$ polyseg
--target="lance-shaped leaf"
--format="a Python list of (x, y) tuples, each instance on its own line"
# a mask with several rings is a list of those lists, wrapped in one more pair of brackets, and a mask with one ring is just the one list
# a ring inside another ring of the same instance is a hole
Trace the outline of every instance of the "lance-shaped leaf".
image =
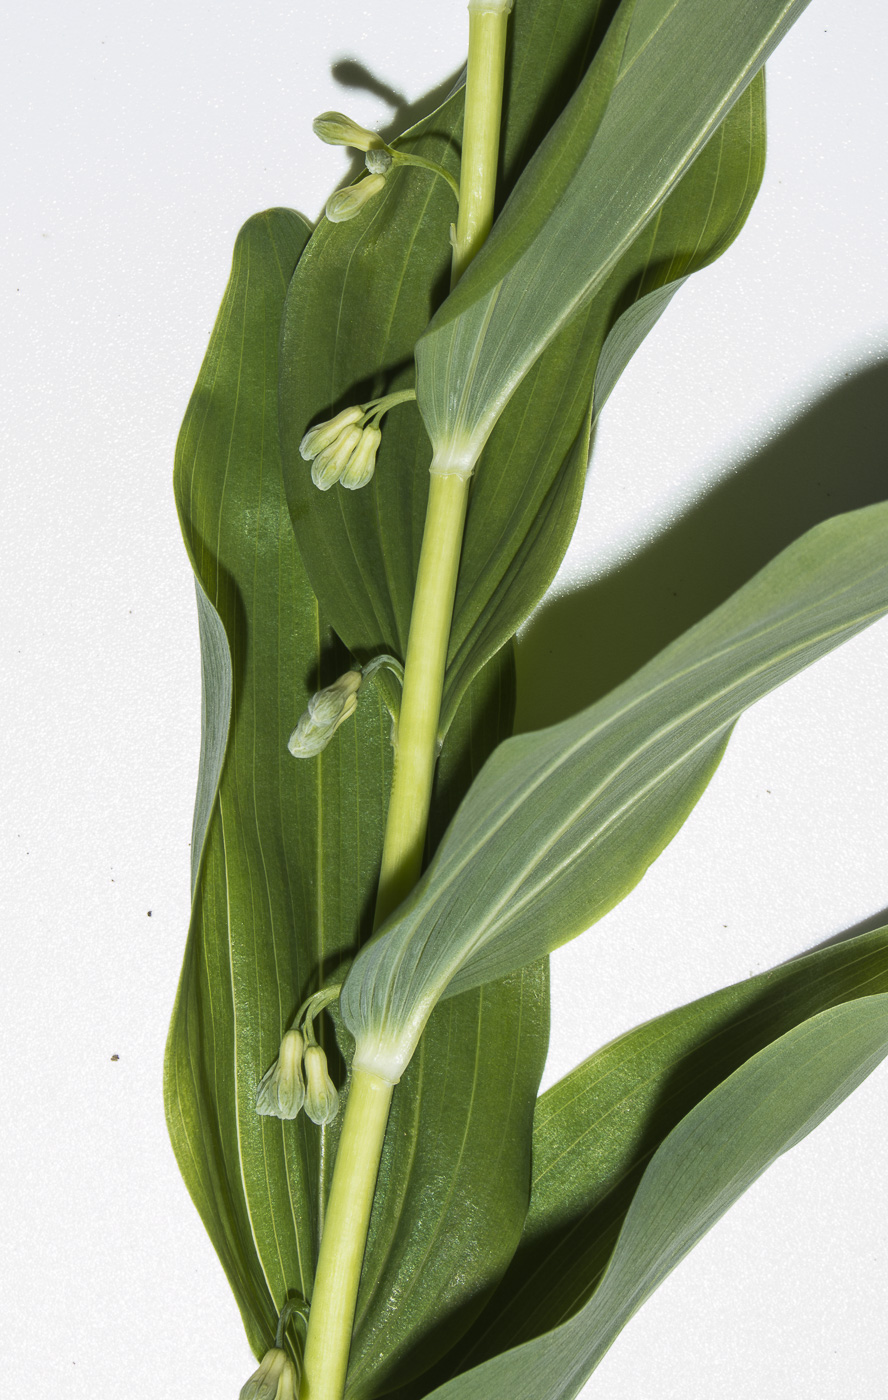
[(741, 230), (757, 193), (765, 164), (764, 73), (750, 84), (657, 213), (631, 245), (586, 308), (560, 331), (514, 393), (484, 448), (470, 499), (451, 637), (441, 729), (445, 734), (451, 715), (475, 669), (521, 625), (550, 584), (572, 537), (586, 476), (593, 424), (626, 364), (687, 277), (721, 255)]
[[(290, 528), (280, 475), (276, 393), (280, 317), (287, 284), (308, 232), (301, 218), (285, 210), (272, 210), (249, 221), (237, 239), (230, 282), (178, 443), (175, 494), (198, 589), (204, 688), (203, 742), (194, 831), (194, 906), (166, 1061), (165, 1088), (169, 1129), (183, 1175), (228, 1275), (257, 1355), (271, 1345), (280, 1303), (294, 1293), (311, 1295), (317, 1243), (341, 1117), (321, 1130), (303, 1117), (286, 1123), (255, 1113), (255, 1092), (299, 1003), (337, 970), (369, 931), (391, 762), (390, 719), (373, 684), (361, 692), (357, 712), (314, 760), (293, 759), (286, 740), (311, 693), (351, 665), (311, 591)], [(385, 1280), (393, 1257), (416, 1298), (415, 1326), (425, 1328), (431, 1292), (447, 1298), (456, 1286), (450, 1263), (423, 1269), (424, 1249), (438, 1225), (416, 1203), (436, 1198), (453, 1247), (477, 1249), (472, 1282), (476, 1312), (515, 1250), (527, 1206), (532, 1105), (548, 1038), (545, 971), (530, 970), (510, 983), (456, 1000), (429, 1028), (428, 1062), (412, 1065), (386, 1147), (367, 1263), (369, 1278)], [(512, 689), (510, 657), (477, 676), (441, 775), (439, 799), (450, 812), (491, 747), (510, 727)], [(373, 1346), (387, 1302), (367, 1287), (354, 1359), (368, 1380), (400, 1359)], [(475, 1164), (496, 1154), (499, 1172), (479, 1182)], [(401, 1212), (412, 1221), (409, 1241), (396, 1236)], [(437, 1157), (416, 1149), (434, 1130)], [(481, 1198), (490, 1209), (474, 1220), (467, 1207)], [(439, 1330), (438, 1351), (453, 1339), (453, 1326)]]
[(888, 611), (888, 503), (826, 521), (790, 546), (730, 599), (602, 701), (553, 728), (508, 740), (494, 753), (469, 791), (418, 889), (355, 962), (345, 985), (341, 1008), (358, 1043), (357, 1061), (394, 1079), (409, 1058), (427, 1014), (441, 997), (505, 974), (579, 934), (624, 897), (678, 829), (705, 787), (736, 719), (756, 699)]
[(471, 470), (493, 426), (513, 392), (554, 336), (590, 299), (651, 218), (806, 4), (801, 0), (624, 0), (583, 83), (524, 173), (484, 248), (417, 346), (418, 399), (436, 456), (451, 470)]
[[(415, 406), (401, 406), (385, 419), (376, 474), (362, 492), (316, 491), (298, 447), (308, 424), (359, 398), (413, 384), (413, 350), (447, 284), (450, 247), (445, 234), (454, 213), (450, 192), (422, 171), (396, 169), (360, 219), (337, 226), (321, 221), (295, 273), (287, 301), (282, 348), (281, 411), (285, 475), (293, 523), (309, 575), (335, 626), (358, 656), (388, 650), (404, 655), (425, 508), (431, 448)], [(573, 532), (587, 470), (593, 385), (604, 339), (610, 385), (630, 353), (620, 317), (641, 298), (648, 327), (666, 302), (657, 289), (671, 287), (724, 251), (742, 226), (758, 187), (764, 162), (764, 93), (760, 79), (750, 86), (649, 226), (623, 256), (589, 306), (558, 334), (514, 396), (485, 449), (469, 504), (448, 660), (441, 728), (444, 735), (474, 674), (518, 628), (550, 584)], [(617, 6), (574, 0), (523, 0), (511, 17), (501, 188), (508, 191), (585, 71)], [(451, 163), (461, 129), (463, 94), (458, 92), (403, 137), (405, 147)], [(607, 395), (596, 386), (596, 412)]]
[(567, 1322), (464, 1373), (430, 1393), (438, 1400), (572, 1400), (627, 1322), (678, 1263), (775, 1158), (797, 1144), (834, 1110), (888, 1054), (888, 994), (880, 993), (828, 1009), (803, 1022), (752, 1057), (702, 1100), (669, 1134), (651, 1160), (635, 1194), (604, 1276), (589, 1302)]
[(587, 1302), (598, 1285), (642, 1175), (658, 1145), (700, 1101), (747, 1060), (792, 1028), (833, 1005), (888, 992), (888, 927), (831, 946), (714, 993), (654, 1019), (609, 1043), (539, 1098), (534, 1121), (534, 1185), (522, 1241), (503, 1280), (469, 1334), (441, 1363), (426, 1389), (563, 1323)]

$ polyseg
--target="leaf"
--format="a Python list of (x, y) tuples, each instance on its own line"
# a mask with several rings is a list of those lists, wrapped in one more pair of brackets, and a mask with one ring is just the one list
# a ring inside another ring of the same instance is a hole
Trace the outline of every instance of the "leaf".
[[(185, 540), (197, 578), (204, 678), (204, 737), (195, 821), (196, 876), (193, 915), (167, 1053), (165, 1089), (169, 1128), (180, 1167), (232, 1285), (257, 1355), (271, 1343), (280, 1304), (294, 1291), (310, 1297), (322, 1211), (341, 1119), (321, 1132), (303, 1118), (284, 1123), (254, 1113), (255, 1089), (299, 1003), (355, 952), (360, 936), (369, 933), (391, 762), (390, 720), (374, 684), (361, 694), (357, 711), (318, 760), (296, 761), (286, 751), (287, 737), (311, 692), (350, 664), (313, 596), (293, 540), (280, 477), (276, 401), (279, 322), (287, 283), (307, 233), (300, 218), (274, 209), (249, 221), (237, 239), (230, 282), (177, 446), (175, 485)], [(470, 1230), (477, 1253), (478, 1309), (517, 1244), (527, 1205), (532, 1103), (544, 1060), (547, 1025), (546, 973), (538, 971), (460, 1000), (429, 1027), (428, 1062), (405, 1077), (381, 1175), (380, 1211), (392, 1206), (384, 1185), (390, 1179), (408, 1215), (437, 1190), (440, 1165), (415, 1149), (434, 1124), (442, 1162), (452, 1167), (449, 1233), (458, 1241)], [(452, 811), (477, 768), (510, 724), (513, 689), (510, 656), (476, 678), (438, 786), (442, 811)], [(488, 1224), (467, 1218), (464, 1194), (478, 1192), (469, 1166), (489, 1155), (491, 1141), (502, 1156), (501, 1199)], [(384, 1276), (396, 1223), (383, 1214), (375, 1224), (367, 1267)], [(413, 1219), (412, 1241), (418, 1256), (436, 1221)], [(364, 1334), (373, 1338), (378, 1304), (368, 1298)], [(434, 1063), (446, 1055), (451, 1079), (443, 1083)], [(365, 1354), (362, 1364), (371, 1381), (380, 1359)], [(522, 1089), (513, 1101), (501, 1088), (515, 1083)], [(476, 1084), (472, 1102), (455, 1088)]]
[[(529, 1202), (533, 1111), (548, 1046), (548, 963), (544, 961), (505, 980), (468, 993), (432, 1018), (421, 1049), (395, 1093), (377, 1185), (347, 1373), (349, 1400), (379, 1394), (423, 1371), (462, 1336), (503, 1274), (519, 1242)], [(456, 718), (450, 744), (438, 768), (430, 838), (432, 846), (498, 737), (511, 730), (513, 683), (510, 649), (506, 649), (476, 678)]]
[(418, 401), (436, 454), (453, 465), (470, 468), (513, 392), (554, 336), (595, 295), (612, 269), (648, 223), (804, 6), (807, 0), (763, 0), (739, 5), (728, 0), (624, 0), (585, 79), (525, 172), (483, 249), (416, 347)]
[[(396, 170), (361, 218), (337, 226), (322, 221), (297, 269), (287, 301), (283, 336), (281, 410), (285, 480), (295, 530), (312, 583), (348, 646), (362, 658), (386, 650), (404, 656), (426, 503), (431, 451), (418, 413), (408, 404), (386, 417), (375, 480), (361, 492), (317, 492), (297, 448), (308, 425), (355, 401), (413, 384), (413, 348), (446, 287), (450, 255), (447, 231), (454, 207), (447, 188), (420, 172)], [(626, 254), (588, 310), (561, 331), (509, 405), (486, 448), (470, 501), (451, 639), (441, 730), (445, 734), (473, 675), (511, 636), (548, 588), (573, 532), (587, 468), (593, 382), (601, 344), (626, 307), (667, 280), (684, 277), (722, 252), (742, 226), (758, 187), (764, 158), (763, 86), (755, 82), (650, 229)], [(615, 7), (554, 0), (524, 0), (514, 13), (507, 81), (503, 189), (509, 189), (585, 70)], [(453, 142), (460, 134), (463, 94), (459, 92), (403, 138), (409, 147), (454, 168)]]
[(703, 1099), (669, 1134), (655, 1153), (634, 1196), (604, 1276), (589, 1302), (567, 1322), (462, 1374), (430, 1393), (438, 1400), (567, 1400), (576, 1395), (626, 1323), (685, 1255), (768, 1166), (812, 1131), (888, 1055), (888, 994), (881, 993), (827, 1009), (806, 1020), (754, 1055)]
[[(548, 1044), (548, 969), (545, 962), (455, 1001), (458, 1015), (448, 1015), (450, 1004), (437, 1009), (434, 1037), (426, 1037), (413, 1063), (422, 1073), (422, 1091), (411, 1095), (407, 1075), (395, 1094), (362, 1277), (348, 1375), (348, 1394), (355, 1400), (384, 1392), (426, 1370), (465, 1332), (504, 1273), (519, 1242), (529, 1199), (533, 1111)], [(469, 1012), (476, 1020), (469, 1046), (464, 1043), (472, 1028)], [(465, 1074), (466, 1050), (474, 1075)], [(389, 1150), (406, 1142), (410, 1152)]]
[(576, 936), (624, 897), (678, 829), (705, 787), (736, 719), (756, 699), (888, 611), (888, 503), (825, 521), (793, 544), (726, 602), (608, 696), (568, 721), (503, 743), (476, 779), (417, 890), (358, 957), (344, 986), (340, 1006), (366, 1068), (378, 1063), (388, 1075), (412, 1050), (429, 1010), (439, 998), (513, 970)]
[(755, 199), (765, 166), (764, 74), (758, 74), (657, 213), (620, 260), (588, 307), (560, 332), (521, 382), (486, 444), (473, 487), (464, 542), (448, 667), (442, 733), (474, 669), (518, 629), (548, 589), (572, 536), (586, 477), (592, 426), (629, 359), (687, 277), (719, 257), (739, 233)]
[(843, 1002), (888, 992), (888, 927), (826, 948), (684, 1006), (627, 1033), (592, 1056), (539, 1098), (534, 1123), (534, 1187), (522, 1241), (500, 1286), (468, 1336), (436, 1371), (439, 1381), (561, 1324), (588, 1301), (599, 1281), (645, 1166), (660, 1143), (692, 1108), (755, 1053), (813, 1015)]

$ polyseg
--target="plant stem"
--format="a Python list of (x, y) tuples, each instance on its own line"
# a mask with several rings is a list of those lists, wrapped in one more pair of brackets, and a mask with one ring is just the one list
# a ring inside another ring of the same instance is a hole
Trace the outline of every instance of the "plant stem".
[(451, 286), (455, 285), (489, 234), (493, 219), (501, 120), (507, 26), (513, 0), (469, 0), (469, 43), (460, 181), (459, 210), (452, 263)]
[(339, 1400), (344, 1391), (350, 1341), (368, 1226), (393, 1085), (365, 1070), (354, 1070), (339, 1142), (309, 1316), (299, 1400)]
[(438, 747), (438, 723), (469, 484), (468, 477), (433, 474), (430, 478), (429, 495), (406, 658), (404, 679), (397, 733), (397, 745), (376, 906), (376, 925), (382, 923), (413, 888), (421, 869)]
[[(397, 731), (398, 739), (377, 899), (376, 922), (380, 923), (406, 896), (420, 875), (438, 747), (438, 726), (470, 479), (469, 473), (449, 470), (447, 462), (432, 462), (428, 503), (406, 656), (404, 680)], [(299, 1400), (342, 1400), (363, 1257), (393, 1085), (366, 1070), (353, 1070), (332, 1181), (309, 1316)], [(487, 235), (492, 224), (502, 100), (506, 27), (512, 0), (469, 0), (469, 45), (458, 224), (454, 246), (451, 285), (455, 284)]]
[[(433, 463), (425, 524), (410, 627), (398, 728), (398, 740), (376, 904), (376, 926), (380, 925), (412, 889), (421, 871), (438, 749), (438, 726), (459, 562), (471, 477), (447, 470), (447, 463)], [(492, 226), (499, 146), (507, 24), (512, 0), (469, 0), (469, 41), (458, 220), (452, 258), (451, 286), (455, 285), (487, 236)]]

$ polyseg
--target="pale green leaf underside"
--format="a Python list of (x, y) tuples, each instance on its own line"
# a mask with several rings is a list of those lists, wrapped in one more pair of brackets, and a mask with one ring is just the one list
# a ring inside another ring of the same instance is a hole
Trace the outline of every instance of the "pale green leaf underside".
[(809, 1134), (888, 1055), (888, 993), (851, 1001), (816, 1014), (756, 1054), (719, 1085), (673, 1129), (655, 1153), (634, 1196), (605, 1274), (589, 1302), (568, 1322), (453, 1379), (431, 1393), (440, 1400), (572, 1400), (627, 1322), (669, 1273), (770, 1163)]
[(358, 958), (345, 985), (341, 1004), (346, 1021), (357, 1038), (391, 1049), (410, 1046), (429, 1007), (441, 997), (511, 971), (580, 933), (624, 897), (675, 833), (703, 789), (734, 722), (748, 705), (888, 611), (888, 504), (828, 520), (795, 542), (724, 604), (600, 702), (560, 725), (505, 742), (488, 762), (467, 796), (416, 892)]
[[(804, 6), (803, 0), (624, 0), (606, 43), (568, 108), (529, 166), (482, 252), (416, 347), (418, 400), (434, 448), (447, 458), (473, 460), (513, 392), (557, 332), (590, 299), (657, 210)], [(598, 92), (608, 92), (606, 111), (599, 113)]]
[(636, 1028), (594, 1054), (539, 1098), (534, 1123), (534, 1186), (521, 1243), (505, 1277), (473, 1329), (437, 1370), (438, 1382), (560, 1325), (588, 1301), (601, 1277), (642, 1173), (661, 1142), (694, 1106), (754, 1054), (807, 1019), (832, 1006), (866, 996), (888, 993), (888, 927), (831, 946), (705, 997)]
[(475, 475), (461, 562), (441, 729), (446, 733), (450, 712), (481, 659), (493, 653), (526, 619), (550, 584), (572, 537), (586, 476), (592, 425), (629, 359), (687, 277), (721, 255), (741, 230), (760, 186), (765, 156), (764, 73), (758, 74), (656, 214), (620, 260), (586, 308), (563, 328), (523, 380), (489, 438)]

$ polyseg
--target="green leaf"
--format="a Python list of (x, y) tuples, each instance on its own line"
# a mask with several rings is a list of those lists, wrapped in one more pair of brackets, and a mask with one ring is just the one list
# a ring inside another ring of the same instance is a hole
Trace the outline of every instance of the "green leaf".
[(442, 1380), (559, 1325), (586, 1303), (599, 1282), (644, 1169), (660, 1143), (691, 1109), (749, 1058), (803, 1021), (836, 1004), (888, 992), (888, 927), (821, 950), (684, 1006), (629, 1032), (591, 1056), (539, 1099), (534, 1122), (534, 1186), (521, 1244), (494, 1297), (469, 1334), (435, 1373)]
[[(466, 1331), (503, 1275), (520, 1240), (529, 1199), (533, 1111), (548, 1044), (548, 968), (544, 963), (456, 999), (457, 1015), (449, 1015), (450, 1002), (433, 1017), (434, 1035), (427, 1037), (395, 1094), (363, 1270), (348, 1375), (348, 1394), (355, 1400), (384, 1392), (426, 1370)], [(417, 1066), (423, 1087), (412, 1094), (409, 1074)], [(466, 1056), (473, 1073), (466, 1075)]]
[[(413, 384), (413, 350), (447, 284), (453, 202), (443, 183), (416, 171), (395, 171), (361, 218), (338, 226), (322, 221), (297, 269), (287, 302), (282, 353), (281, 413), (285, 476), (293, 523), (311, 580), (340, 634), (362, 658), (386, 650), (404, 656), (427, 494), (431, 448), (414, 406), (401, 407), (386, 417), (375, 480), (361, 492), (317, 492), (297, 448), (308, 425), (355, 401)], [(650, 227), (625, 254), (591, 305), (556, 337), (509, 405), (486, 448), (469, 503), (441, 724), (446, 733), (473, 674), (510, 637), (543, 595), (560, 563), (574, 527), (587, 471), (593, 383), (601, 347), (620, 316), (641, 296), (649, 316), (652, 296), (663, 282), (673, 284), (719, 255), (741, 228), (758, 188), (764, 159), (763, 85), (755, 82)], [(502, 186), (508, 190), (583, 74), (615, 6), (524, 0), (512, 17)], [(460, 135), (463, 94), (459, 92), (403, 138), (406, 146), (454, 167), (453, 143)]]
[(516, 390), (483, 451), (470, 501), (449, 654), (442, 733), (470, 675), (520, 626), (548, 589), (572, 536), (586, 477), (592, 426), (624, 367), (686, 278), (719, 257), (741, 231), (763, 177), (765, 150), (764, 74), (760, 73), (750, 84), (657, 213), (620, 260), (590, 304), (554, 338)]
[[(300, 762), (286, 753), (287, 738), (311, 692), (351, 664), (314, 598), (293, 540), (280, 474), (276, 405), (279, 329), (284, 293), (308, 231), (297, 215), (276, 209), (249, 221), (237, 239), (230, 282), (178, 443), (174, 490), (198, 587), (204, 686), (204, 727), (194, 842), (196, 876), (192, 920), (167, 1053), (165, 1089), (169, 1128), (181, 1170), (232, 1284), (253, 1349), (261, 1354), (272, 1341), (279, 1305), (294, 1291), (310, 1297), (322, 1211), (341, 1119), (321, 1131), (303, 1117), (286, 1123), (255, 1114), (255, 1085), (276, 1056), (280, 1037), (303, 998), (332, 976), (369, 932), (391, 763), (390, 718), (373, 683), (360, 695), (358, 709), (319, 758)], [(548, 1025), (544, 970), (459, 1000), (429, 1027), (428, 1064), (417, 1063), (399, 1089), (399, 1108), (386, 1149), (367, 1268), (384, 1278), (389, 1256), (403, 1249), (385, 1183), (390, 1181), (411, 1221), (418, 1268), (424, 1240), (437, 1226), (413, 1204), (438, 1192), (440, 1165), (416, 1148), (433, 1131), (452, 1178), (449, 1233), (477, 1248), (476, 1311), (505, 1267), (519, 1237), (529, 1195), (530, 1110), (544, 1059)], [(452, 811), (477, 768), (510, 725), (514, 687), (510, 655), (478, 675), (455, 726), (456, 740), (438, 778), (441, 814)], [(500, 1152), (502, 1197), (486, 1222), (472, 1220), (467, 1206), (478, 1193), (471, 1163)], [(368, 1297), (361, 1316), (369, 1347), (383, 1303)], [(359, 1340), (356, 1355), (369, 1379), (392, 1360), (363, 1354)], [(443, 1082), (437, 1065), (446, 1057), (450, 1078)], [(452, 1340), (452, 1328), (435, 1343), (440, 1351)]]
[(826, 521), (794, 543), (725, 603), (600, 702), (548, 730), (511, 739), (499, 747), (476, 780), (417, 890), (358, 957), (344, 986), (341, 1004), (363, 1065), (394, 1066), (411, 1053), (429, 1010), (439, 998), (512, 971), (582, 932), (624, 897), (675, 833), (703, 791), (737, 718), (749, 704), (888, 611), (888, 503)]
[(484, 247), (416, 347), (418, 399), (435, 452), (453, 466), (471, 467), (510, 396), (555, 335), (598, 291), (615, 265), (643, 230), (807, 2), (799, 0), (624, 0), (586, 78), (528, 167)]
[(888, 994), (882, 993), (846, 1003), (818, 1013), (761, 1050), (714, 1089), (669, 1134), (654, 1155), (633, 1198), (605, 1273), (589, 1302), (567, 1322), (460, 1375), (431, 1393), (439, 1400), (568, 1400), (578, 1393), (625, 1324), (679, 1262), (771, 1162), (809, 1134), (888, 1055)]

